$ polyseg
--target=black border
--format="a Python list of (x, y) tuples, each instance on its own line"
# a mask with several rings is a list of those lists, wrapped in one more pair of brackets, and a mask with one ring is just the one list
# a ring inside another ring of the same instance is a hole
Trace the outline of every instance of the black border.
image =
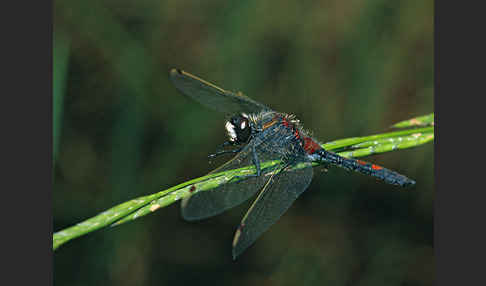
[[(435, 1), (435, 156), (435, 175), (436, 179), (434, 233), (434, 246), (436, 267), (436, 285), (486, 285), (484, 260), (486, 236), (484, 219), (486, 206), (485, 187), (481, 180), (484, 176), (483, 144), (475, 142), (484, 142), (481, 138), (484, 128), (484, 102), (473, 103), (476, 98), (480, 100), (484, 97), (484, 44), (481, 43), (484, 33), (483, 9), (445, 1)], [(476, 128), (471, 128), (471, 123), (478, 124)]]
[(48, 172), (47, 183), (48, 187), (46, 188), (47, 192), (47, 199), (46, 206), (48, 206), (48, 217), (49, 215), (48, 228), (49, 236), (48, 241), (49, 247), (47, 268), (44, 273), (48, 273), (48, 285), (53, 285), (53, 252), (52, 248), (53, 242), (52, 236), (53, 230), (52, 198), (53, 188), (53, 152), (52, 148), (53, 144), (52, 131), (53, 107), (52, 103), (53, 93), (53, 19), (53, 0), (47, 0), (47, 26), (48, 34), (46, 38), (47, 44), (47, 65), (48, 69), (47, 82), (47, 92), (49, 100), (47, 105), (48, 113), (47, 119), (48, 123), (47, 131), (46, 133), (48, 137), (47, 139), (48, 145), (46, 149), (48, 150)]
[(3, 170), (2, 175), (2, 197), (3, 223), (2, 227), (3, 249), (2, 255), (4, 262), (2, 277), (3, 284), (28, 285), (53, 285), (52, 252), (52, 109), (52, 1), (17, 2), (9, 1), (2, 6), (2, 67), (3, 71), (2, 96), (10, 101), (3, 104), (2, 120), (3, 132), (2, 141), (4, 148), (2, 159)]

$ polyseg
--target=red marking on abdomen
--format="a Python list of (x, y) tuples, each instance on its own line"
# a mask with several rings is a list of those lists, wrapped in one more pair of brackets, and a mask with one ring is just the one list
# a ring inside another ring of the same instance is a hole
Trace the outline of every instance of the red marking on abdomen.
[(356, 160), (357, 162), (358, 163), (362, 165), (366, 165), (367, 163), (367, 162), (360, 160)]
[(304, 137), (306, 138), (303, 138), (304, 142), (304, 149), (308, 154), (312, 154), (318, 150), (321, 149), (321, 146), (315, 142), (312, 138), (308, 137)]
[(384, 168), (383, 167), (373, 164), (372, 163), (372, 167), (371, 165), (372, 169), (376, 170), (380, 170)]

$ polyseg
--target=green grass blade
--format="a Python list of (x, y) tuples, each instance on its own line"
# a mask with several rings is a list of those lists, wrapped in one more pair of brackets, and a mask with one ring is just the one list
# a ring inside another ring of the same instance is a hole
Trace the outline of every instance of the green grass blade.
[[(119, 225), (139, 218), (171, 204), (196, 192), (207, 191), (227, 183), (236, 183), (239, 179), (233, 179), (236, 177), (255, 173), (255, 166), (247, 166), (241, 168), (208, 175), (185, 182), (160, 192), (134, 199), (118, 205), (103, 212), (94, 217), (60, 231), (53, 233), (53, 250), (57, 249), (61, 245), (75, 238), (104, 227)], [(331, 150), (345, 157), (361, 157), (419, 146), (434, 140), (434, 129), (432, 125), (428, 127), (415, 128), (367, 136), (336, 140), (322, 145), (327, 150)], [(278, 161), (268, 161), (261, 164), (261, 169), (271, 168), (278, 164)], [(404, 121), (410, 124), (411, 120)], [(319, 165), (315, 161), (314, 166)]]
[(433, 127), (426, 127), (422, 128), (417, 128), (391, 132), (373, 135), (360, 137), (356, 137), (341, 139), (323, 144), (323, 148), (330, 151), (343, 149), (344, 148), (349, 148), (358, 144), (367, 142), (371, 142), (382, 139), (388, 139), (395, 138), (397, 139), (403, 136), (406, 136), (418, 133), (422, 133), (433, 132)]
[(434, 125), (434, 112), (430, 114), (413, 118), (408, 120), (402, 121), (393, 125), (392, 127), (395, 128), (405, 128), (417, 126), (421, 126)]

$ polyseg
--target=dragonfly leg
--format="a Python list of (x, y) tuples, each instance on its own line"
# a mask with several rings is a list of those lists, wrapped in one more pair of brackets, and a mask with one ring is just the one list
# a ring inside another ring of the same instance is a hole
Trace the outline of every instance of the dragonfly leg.
[(233, 153), (237, 153), (241, 151), (242, 150), (242, 146), (241, 148), (239, 148), (231, 150), (221, 150), (216, 152), (216, 153), (208, 155), (208, 158), (213, 158), (223, 154)]
[(252, 158), (254, 166), (255, 164), (256, 170), (256, 176), (260, 176), (261, 174), (260, 161), (259, 161), (257, 153), (254, 146), (252, 146), (252, 153), (253, 157)]
[(256, 170), (256, 174), (253, 174), (241, 176), (235, 176), (229, 181), (245, 179), (252, 177), (258, 177), (261, 175), (261, 171), (260, 162), (258, 158), (258, 156), (254, 146), (251, 147), (252, 157), (252, 161), (255, 166)]
[(232, 145), (233, 144), (229, 141), (226, 141), (219, 146), (220, 149), (224, 149), (224, 147), (228, 145)]

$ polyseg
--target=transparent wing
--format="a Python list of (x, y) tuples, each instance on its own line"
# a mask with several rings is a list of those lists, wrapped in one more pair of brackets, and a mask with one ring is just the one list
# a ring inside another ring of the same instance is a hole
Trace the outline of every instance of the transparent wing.
[(274, 174), (264, 187), (242, 220), (240, 225), (234, 236), (233, 245), (233, 258), (235, 259), (246, 249), (264, 232), (279, 219), (303, 191), (307, 188), (311, 181), (313, 174), (311, 162), (301, 161), (297, 163), (303, 168), (286, 171), (282, 169)]
[[(181, 210), (183, 218), (187, 220), (198, 220), (210, 217), (221, 213), (244, 202), (254, 195), (260, 190), (268, 179), (267, 173), (271, 172), (274, 168), (262, 169), (261, 175), (257, 177), (250, 177), (242, 181), (231, 183), (227, 183), (213, 189), (196, 193), (183, 199), (181, 203)], [(251, 145), (247, 145), (244, 149), (237, 154), (234, 158), (222, 166), (211, 172), (211, 174), (253, 165), (252, 156), (253, 158)], [(259, 160), (262, 162), (269, 160), (276, 160), (274, 155), (261, 153), (257, 146), (255, 151), (259, 154)]]
[(259, 137), (252, 139), (234, 158), (210, 173), (215, 173), (254, 165), (253, 160), (254, 152), (261, 167), (261, 175), (257, 177), (250, 177), (242, 181), (224, 184), (216, 188), (209, 190), (195, 193), (189, 197), (183, 199), (181, 205), (181, 210), (183, 218), (187, 220), (197, 220), (207, 218), (221, 213), (244, 202), (254, 195), (263, 187), (270, 177), (270, 173), (276, 169), (278, 165), (265, 169), (263, 163), (267, 161), (282, 160), (285, 154), (289, 152), (293, 146), (287, 142), (289, 136), (287, 129), (273, 129)]
[(248, 113), (255, 113), (264, 110), (272, 110), (264, 105), (255, 101), (248, 97), (238, 93), (238, 94), (225, 90), (194, 75), (178, 69), (171, 69), (170, 74), (170, 78), (177, 89), (185, 95), (197, 101), (203, 105), (209, 108), (220, 112), (234, 114), (243, 112)]

